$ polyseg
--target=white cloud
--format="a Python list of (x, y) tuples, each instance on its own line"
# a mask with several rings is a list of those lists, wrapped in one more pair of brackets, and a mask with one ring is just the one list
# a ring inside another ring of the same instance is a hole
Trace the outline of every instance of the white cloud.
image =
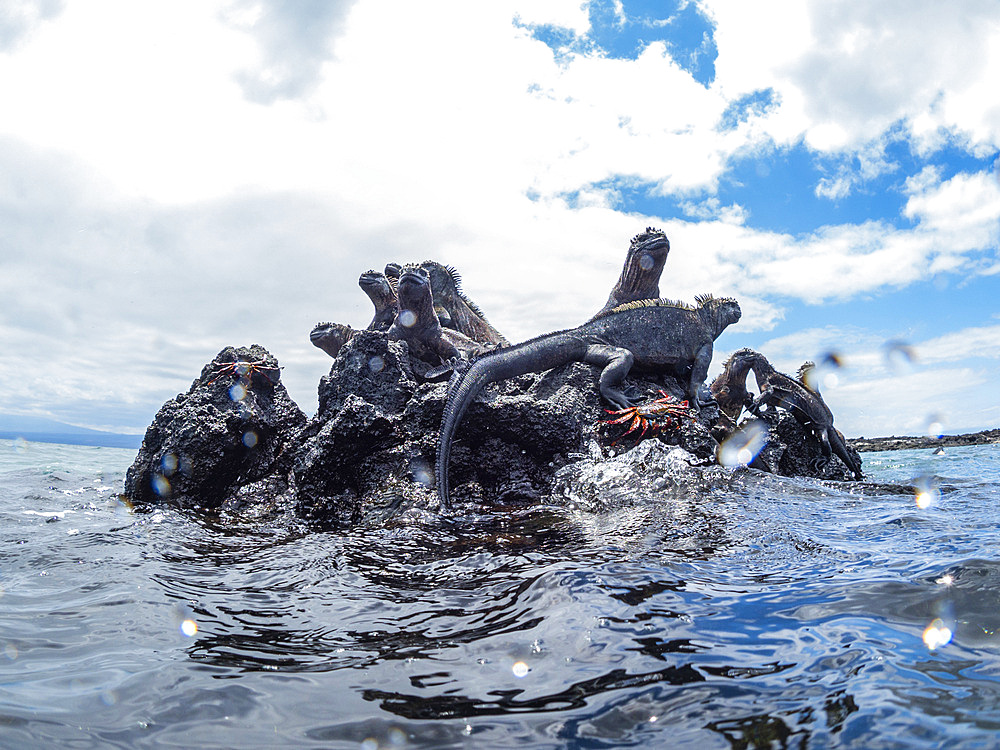
[(762, 80), (770, 83), (782, 102), (767, 120), (767, 132), (777, 143), (792, 144), (803, 136), (811, 147), (824, 151), (860, 150), (899, 123), (928, 146), (940, 145), (945, 134), (953, 134), (974, 146), (1000, 147), (1000, 102), (990, 94), (1000, 71), (1000, 12), (992, 0), (967, 0), (960, 7), (931, 0), (900, 2), (856, 2), (852, 0), (822, 0), (774, 2), (763, 5), (731, 0), (706, 0), (703, 5), (717, 24), (717, 85), (731, 97), (760, 88)]
[[(292, 394), (308, 412), (328, 360), (305, 339), (320, 318), (365, 325), (371, 310), (356, 284), (358, 273), (391, 260), (439, 259), (459, 266), (470, 294), (514, 340), (579, 323), (600, 307), (617, 276), (629, 238), (648, 224), (664, 226), (674, 245), (661, 286), (664, 295), (689, 299), (702, 292), (736, 295), (745, 309), (739, 332), (769, 330), (782, 319), (784, 299), (839, 300), (949, 271), (992, 273), (982, 251), (995, 245), (999, 213), (996, 183), (985, 173), (942, 178), (931, 169), (908, 181), (910, 230), (885, 221), (823, 228), (798, 236), (754, 229), (740, 204), (723, 205), (712, 193), (730, 158), (770, 143), (856, 149), (859, 165), (818, 186), (818, 193), (840, 198), (860, 180), (885, 172), (884, 131), (903, 119), (915, 133), (961, 133), (972, 149), (997, 141), (996, 113), (982, 83), (995, 66), (990, 24), (944, 23), (940, 50), (923, 50), (935, 62), (952, 43), (983, 51), (986, 69), (960, 64), (907, 66), (932, 8), (920, 2), (913, 21), (894, 6), (867, 33), (868, 11), (844, 5), (818, 28), (822, 5), (706, 2), (717, 24), (717, 80), (703, 87), (675, 62), (662, 42), (648, 46), (634, 61), (568, 52), (558, 57), (522, 25), (550, 23), (584, 34), (590, 22), (578, 0), (499, 3), (335, 3), (323, 7), (317, 27), (273, 1), (136, 3), (101, 0), (74, 4), (36, 24), (0, 57), (0, 208), (4, 213), (0, 325), (5, 377), (42, 372), (0, 401), (0, 409), (60, 402), (66, 410), (111, 403), (156, 405), (187, 386), (203, 364), (226, 344), (262, 343), (279, 357)], [(648, 183), (681, 201), (689, 219), (621, 213), (594, 183), (625, 177)], [(874, 86), (884, 101), (859, 101), (851, 85), (878, 60), (875, 31), (896, 28), (899, 59)], [(736, 97), (771, 88), (776, 102), (721, 133), (719, 120)], [(561, 196), (579, 189), (583, 197), (571, 208)], [(828, 69), (811, 87), (807, 72)], [(91, 410), (88, 424), (110, 420)]]

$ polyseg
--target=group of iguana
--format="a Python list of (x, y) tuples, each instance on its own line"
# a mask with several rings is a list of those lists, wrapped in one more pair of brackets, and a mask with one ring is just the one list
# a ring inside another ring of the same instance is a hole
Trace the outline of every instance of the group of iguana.
[[(702, 295), (692, 304), (659, 298), (659, 280), (671, 246), (664, 232), (649, 227), (631, 240), (621, 275), (603, 307), (591, 319), (576, 328), (557, 331), (512, 346), (486, 319), (481, 310), (462, 293), (458, 274), (453, 268), (431, 261), (403, 266), (390, 262), (382, 273), (373, 270), (362, 274), (359, 283), (376, 308), (368, 330), (385, 331), (390, 339), (405, 341), (411, 357), (423, 364), (421, 375), (426, 381), (451, 376), (440, 431), (436, 468), (438, 493), (443, 506), (449, 503), (448, 468), (453, 437), (467, 407), (486, 385), (532, 372), (541, 372), (575, 361), (600, 366), (599, 389), (604, 400), (622, 410), (636, 405), (621, 387), (629, 372), (680, 376), (691, 411), (699, 412), (699, 390), (706, 380), (717, 336), (742, 317), (737, 300)], [(844, 459), (843, 438), (832, 426), (832, 416), (819, 394), (799, 381), (781, 382), (762, 356), (743, 349), (728, 361), (725, 371), (712, 385), (712, 394), (735, 421), (744, 405), (755, 413), (769, 405), (787, 409), (817, 434), (828, 456), (831, 446)], [(312, 343), (334, 357), (357, 331), (341, 324), (321, 323), (309, 334)], [(754, 370), (762, 394), (755, 401), (746, 390), (745, 382), (750, 370)], [(844, 460), (858, 476), (861, 469)]]

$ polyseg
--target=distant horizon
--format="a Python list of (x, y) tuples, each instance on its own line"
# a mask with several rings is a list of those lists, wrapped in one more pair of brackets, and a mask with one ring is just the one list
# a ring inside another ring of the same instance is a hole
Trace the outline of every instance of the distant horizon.
[[(146, 433), (118, 433), (96, 430), (57, 422), (53, 420), (44, 420), (54, 425), (78, 431), (62, 432), (54, 429), (45, 431), (22, 431), (3, 429), (5, 419), (13, 415), (0, 413), (0, 440), (12, 440), (23, 439), (29, 442), (36, 442), (131, 449), (139, 449)], [(898, 434), (846, 436), (848, 440), (864, 440), (922, 438), (932, 438), (936, 436), (924, 434)], [(939, 437), (960, 437), (966, 435), (974, 435), (1000, 429), (1000, 425), (966, 432), (940, 432)]]

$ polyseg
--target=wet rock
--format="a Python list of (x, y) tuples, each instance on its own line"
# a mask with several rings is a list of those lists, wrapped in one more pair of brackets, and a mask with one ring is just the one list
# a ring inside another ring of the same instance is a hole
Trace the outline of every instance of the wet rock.
[[(406, 345), (373, 331), (357, 335), (341, 351), (319, 389), (320, 409), (303, 430), (296, 451), (293, 472), (299, 515), (321, 525), (348, 524), (395, 507), (436, 505), (434, 470), (439, 428), (448, 386), (444, 383), (418, 383), (410, 365)], [(460, 498), (473, 500), (505, 502), (536, 501), (545, 493), (560, 457), (581, 448), (587, 435), (594, 434), (597, 410), (583, 408), (588, 401), (597, 402), (596, 379), (590, 367), (574, 363), (545, 375), (523, 376), (492, 387), (470, 407), (459, 430), (450, 470)]]
[[(764, 410), (761, 421), (767, 426), (766, 443), (749, 466), (770, 473), (790, 477), (809, 477), (827, 480), (849, 481), (854, 478), (852, 473), (835, 453), (826, 461), (819, 440), (788, 413), (779, 409)], [(743, 424), (751, 423), (756, 418), (749, 418)], [(857, 453), (849, 445), (847, 450)]]
[(135, 504), (168, 503), (187, 508), (215, 509), (224, 506), (233, 507), (260, 499), (269, 501), (284, 492), (290, 457), (287, 451), (307, 419), (281, 384), (278, 361), (260, 345), (244, 348), (225, 347), (202, 371), (188, 391), (163, 404), (145, 434), (141, 449), (126, 475), (125, 496)]

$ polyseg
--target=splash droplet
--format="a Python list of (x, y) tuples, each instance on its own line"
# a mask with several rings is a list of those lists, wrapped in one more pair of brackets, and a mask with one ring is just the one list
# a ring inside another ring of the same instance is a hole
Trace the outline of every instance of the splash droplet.
[(910, 370), (917, 359), (916, 352), (914, 348), (902, 340), (896, 339), (886, 341), (883, 347), (883, 352), (885, 361), (888, 368), (893, 372), (898, 374), (906, 372)]
[(153, 492), (160, 497), (169, 497), (171, 493), (171, 486), (169, 481), (166, 477), (159, 473), (154, 473), (150, 481)]
[(247, 389), (243, 384), (238, 382), (232, 385), (228, 391), (230, 399), (234, 401), (241, 401), (247, 396)]
[(936, 503), (940, 496), (940, 492), (934, 477), (920, 477), (914, 484), (916, 492), (915, 499), (918, 508), (925, 509)]
[(258, 436), (256, 432), (252, 430), (248, 430), (243, 434), (242, 439), (243, 444), (248, 448), (252, 448), (255, 447), (258, 441)]
[(522, 678), (527, 675), (530, 671), (530, 667), (526, 663), (522, 661), (516, 661), (512, 666), (512, 672), (515, 677)]
[(757, 455), (767, 443), (767, 426), (762, 420), (752, 420), (741, 427), (722, 443), (719, 450), (719, 463), (726, 467), (745, 466), (752, 462)]
[(647, 271), (652, 269), (655, 263), (654, 259), (651, 255), (647, 253), (643, 253), (639, 260), (639, 264), (642, 269)]
[(178, 466), (178, 457), (172, 453), (167, 453), (162, 456), (160, 461), (161, 471), (163, 475), (168, 477), (173, 475)]
[(928, 436), (933, 437), (940, 438), (943, 434), (945, 418), (941, 413), (933, 413), (928, 415), (926, 423), (926, 432)]
[(368, 366), (371, 372), (376, 373), (381, 372), (385, 367), (385, 361), (381, 356), (375, 355), (369, 359)]
[(952, 639), (953, 634), (951, 629), (939, 617), (930, 623), (923, 633), (923, 640), (925, 644), (931, 651), (948, 644)]
[(194, 620), (189, 618), (182, 621), (180, 627), (181, 633), (187, 637), (192, 637), (197, 634), (198, 630), (197, 624)]
[(417, 321), (417, 314), (410, 310), (401, 310), (397, 316), (397, 320), (401, 326), (408, 328), (413, 327)]

